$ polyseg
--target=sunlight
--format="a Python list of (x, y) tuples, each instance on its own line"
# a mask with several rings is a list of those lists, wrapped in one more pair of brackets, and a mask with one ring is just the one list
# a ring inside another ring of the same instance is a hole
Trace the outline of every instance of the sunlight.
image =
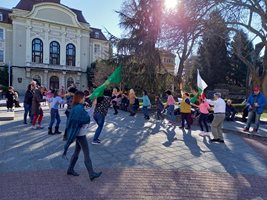
[(167, 10), (171, 10), (175, 9), (177, 5), (179, 0), (165, 0), (164, 5), (165, 5), (165, 9)]

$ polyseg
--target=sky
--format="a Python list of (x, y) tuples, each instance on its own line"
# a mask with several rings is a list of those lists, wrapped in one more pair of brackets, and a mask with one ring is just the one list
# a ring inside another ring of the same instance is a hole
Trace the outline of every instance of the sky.
[[(118, 25), (119, 24), (119, 20), (118, 15), (115, 11), (120, 9), (123, 2), (123, 0), (61, 0), (61, 4), (63, 4), (69, 7), (77, 9), (82, 11), (85, 18), (89, 24), (93, 27), (102, 29), (105, 35), (105, 28), (114, 35), (118, 37), (120, 37), (122, 33), (122, 32)], [(0, 7), (8, 8), (12, 8), (16, 6), (19, 1), (20, 0), (0, 0)]]

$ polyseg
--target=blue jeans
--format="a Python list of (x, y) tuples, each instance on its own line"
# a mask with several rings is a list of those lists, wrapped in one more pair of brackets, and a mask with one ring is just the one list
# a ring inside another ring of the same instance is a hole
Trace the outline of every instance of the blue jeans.
[(249, 129), (251, 125), (254, 115), (255, 115), (255, 129), (258, 130), (260, 124), (260, 120), (261, 114), (257, 114), (256, 112), (250, 111), (248, 114), (248, 119), (246, 124), (246, 128)]
[(175, 121), (174, 110), (174, 105), (169, 105), (167, 109), (167, 115), (169, 120), (174, 122)]
[(98, 126), (98, 127), (95, 132), (94, 139), (93, 139), (94, 141), (98, 140), (99, 137), (103, 128), (105, 120), (105, 116), (99, 113), (96, 113), (94, 116), (94, 120), (95, 120)]
[(149, 118), (149, 114), (148, 107), (147, 106), (143, 106), (142, 110), (145, 118)]
[(31, 107), (33, 107), (29, 104), (24, 103), (24, 121), (26, 124), (27, 120), (27, 116), (29, 113), (29, 117), (32, 122), (33, 116), (32, 117)]
[(51, 120), (49, 126), (49, 128), (53, 128), (52, 127), (55, 121), (55, 118), (57, 120), (56, 127), (59, 127), (59, 125), (61, 121), (58, 109), (51, 108), (50, 114), (51, 116)]

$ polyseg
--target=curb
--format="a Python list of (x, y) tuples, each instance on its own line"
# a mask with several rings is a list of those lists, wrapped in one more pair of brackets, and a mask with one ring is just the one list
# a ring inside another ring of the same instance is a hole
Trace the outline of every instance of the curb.
[(267, 139), (267, 137), (257, 133), (256, 134), (243, 132), (243, 131), (236, 130), (225, 128), (223, 128), (223, 131), (241, 135), (250, 137), (254, 137), (262, 139)]

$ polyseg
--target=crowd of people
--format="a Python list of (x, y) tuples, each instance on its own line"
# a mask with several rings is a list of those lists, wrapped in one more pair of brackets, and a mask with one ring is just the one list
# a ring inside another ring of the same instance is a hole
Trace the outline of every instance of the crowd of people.
[[(157, 121), (160, 122), (165, 119), (165, 113), (168, 124), (175, 127), (177, 123), (176, 112), (178, 106), (181, 119), (180, 129), (190, 129), (193, 122), (193, 111), (199, 114), (194, 114), (198, 119), (199, 126), (201, 131), (199, 135), (203, 137), (212, 135), (213, 137), (210, 142), (224, 143), (222, 128), (224, 120), (235, 120), (236, 111), (233, 106), (231, 100), (226, 101), (222, 98), (220, 93), (214, 93), (214, 99), (208, 99), (202, 95), (198, 99), (197, 103), (192, 103), (189, 93), (182, 92), (182, 98), (175, 100), (170, 90), (165, 91), (166, 103), (164, 103), (158, 94), (155, 98), (154, 105), (150, 102), (149, 94), (144, 89), (142, 96), (138, 97), (133, 89), (124, 92), (115, 86), (112, 91), (105, 90), (104, 95), (91, 100), (91, 94), (89, 90), (79, 92), (73, 84), (65, 91), (63, 86), (60, 90), (47, 90), (33, 81), (27, 87), (24, 99), (24, 118), (23, 123), (27, 125), (29, 117), (32, 129), (43, 129), (42, 123), (43, 117), (42, 102), (48, 102), (50, 110), (50, 122), (48, 128), (48, 135), (61, 134), (59, 127), (61, 122), (59, 108), (63, 108), (66, 104), (65, 114), (67, 118), (67, 122), (63, 136), (63, 140), (66, 141), (63, 156), (66, 157), (69, 146), (75, 141), (75, 150), (71, 158), (67, 174), (75, 176), (80, 175), (74, 169), (76, 163), (81, 149), (84, 155), (84, 162), (91, 180), (99, 177), (103, 173), (93, 171), (92, 162), (90, 158), (88, 142), (85, 135), (89, 132), (89, 123), (93, 118), (97, 125), (92, 142), (95, 145), (101, 144), (100, 136), (104, 126), (106, 116), (110, 107), (114, 108), (114, 115), (118, 115), (120, 111), (128, 111), (131, 117), (135, 116), (141, 105), (143, 114), (145, 120), (150, 120), (150, 113), (155, 106), (155, 113)], [(249, 131), (253, 118), (255, 118), (255, 126), (252, 132), (257, 132), (260, 124), (260, 118), (266, 104), (266, 99), (259, 89), (259, 87), (255, 87), (247, 102), (248, 108), (248, 119), (244, 131)], [(7, 107), (8, 111), (14, 107), (15, 94), (14, 90), (11, 86), (7, 95)], [(55, 131), (53, 131), (53, 127), (56, 120)], [(208, 124), (210, 120), (211, 133)]]

